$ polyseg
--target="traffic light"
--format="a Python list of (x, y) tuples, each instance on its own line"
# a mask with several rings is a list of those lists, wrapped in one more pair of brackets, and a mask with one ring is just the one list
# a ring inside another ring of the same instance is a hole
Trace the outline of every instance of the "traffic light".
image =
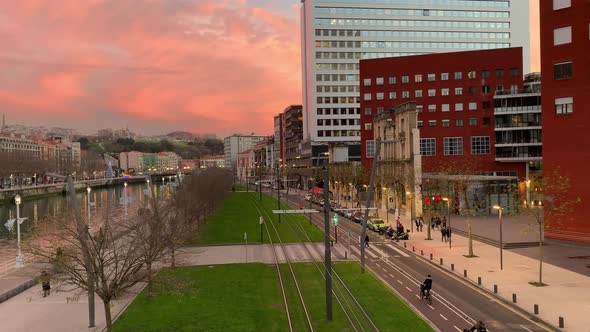
[(441, 196), (440, 195), (436, 195), (435, 197), (435, 201), (437, 201), (437, 202), (441, 200)]
[(336, 215), (335, 214), (333, 218), (333, 222), (336, 226), (338, 222), (338, 216)]
[(430, 197), (427, 197), (424, 199), (425, 203), (430, 203), (431, 201)]

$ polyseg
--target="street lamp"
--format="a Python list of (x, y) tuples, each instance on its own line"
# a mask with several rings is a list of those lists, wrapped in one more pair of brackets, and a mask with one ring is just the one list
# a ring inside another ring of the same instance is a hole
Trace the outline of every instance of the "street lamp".
[(17, 234), (17, 241), (18, 253), (16, 259), (16, 268), (23, 268), (25, 265), (25, 260), (23, 255), (22, 254), (20, 242), (21, 241), (20, 226), (20, 224), (27, 218), (20, 218), (20, 211), (21, 197), (17, 194), (14, 199), (15, 200), (16, 208), (16, 212)]
[(90, 210), (90, 194), (91, 190), (90, 186), (88, 186), (86, 187), (87, 195), (87, 201), (88, 219), (88, 224), (90, 224), (90, 217), (91, 219)]
[(128, 199), (127, 196), (127, 186), (128, 186), (127, 182), (124, 182), (124, 205), (125, 217), (126, 219), (128, 215), (127, 208)]
[(503, 242), (502, 223), (502, 213), (503, 209), (501, 206), (497, 205), (496, 204), (493, 208), (498, 210), (499, 221), (500, 225), (500, 267), (502, 271), (503, 269)]
[(452, 239), (451, 235), (452, 231), (451, 226), (451, 222), (450, 205), (451, 199), (448, 197), (443, 197), (442, 200), (447, 202), (448, 218), (448, 225), (447, 236), (449, 240), (449, 249), (453, 248), (452, 247)]
[[(410, 198), (410, 221), (411, 231), (413, 234), (413, 230), (414, 218), (415, 218), (414, 213), (414, 197), (411, 192), (407, 191), (406, 193)], [(397, 207), (396, 205), (396, 209), (397, 211)], [(398, 214), (399, 216), (399, 211)]]
[(531, 183), (530, 179), (528, 179), (525, 181), (526, 189), (526, 206), (529, 207), (530, 203), (530, 183)]
[(388, 194), (388, 189), (385, 187), (383, 187), (382, 190), (383, 190), (385, 195), (386, 209), (386, 222), (389, 226), (389, 208), (388, 203), (389, 199)]

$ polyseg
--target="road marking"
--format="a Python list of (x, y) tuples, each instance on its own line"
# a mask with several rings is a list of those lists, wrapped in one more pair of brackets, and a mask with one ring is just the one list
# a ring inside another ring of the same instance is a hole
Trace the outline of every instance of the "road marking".
[(420, 298), (416, 293), (415, 295), (419, 300)]
[(397, 278), (398, 283), (402, 284), (403, 286), (403, 282), (398, 279)]
[(388, 275), (392, 278), (395, 279), (395, 277), (391, 274)]
[(370, 251), (369, 250), (365, 250), (366, 253), (373, 258), (378, 258), (378, 256), (374, 254)]
[(534, 332), (521, 324), (520, 326), (527, 331), (532, 332)]
[(376, 263), (375, 265), (379, 268), (381, 268), (381, 266), (380, 265)]
[(464, 332), (456, 326), (453, 326), (457, 331), (462, 332)]
[(441, 314), (439, 314), (444, 320), (448, 320), (446, 317)]
[(409, 291), (411, 292), (412, 290), (408, 287), (406, 286), (405, 288)]
[(433, 310), (435, 310), (435, 308), (433, 306), (429, 305), (427, 306), (429, 307)]
[(400, 249), (396, 247), (397, 246), (390, 244), (385, 245), (390, 248), (400, 254), (401, 256), (406, 257), (410, 257), (410, 255), (409, 255)]
[(371, 248), (374, 250), (380, 255), (382, 256), (380, 257), (384, 257), (388, 255), (386, 253), (381, 250), (377, 248)]

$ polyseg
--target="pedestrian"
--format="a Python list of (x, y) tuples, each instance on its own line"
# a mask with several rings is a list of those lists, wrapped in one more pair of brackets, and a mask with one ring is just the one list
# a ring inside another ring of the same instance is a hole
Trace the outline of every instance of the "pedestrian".
[(441, 242), (447, 242), (446, 237), (447, 232), (446, 227), (442, 227), (441, 230)]
[(368, 233), (365, 237), (365, 248), (369, 248), (370, 247), (369, 244), (369, 238)]
[(416, 230), (419, 231), (419, 217), (415, 219)]
[(41, 281), (42, 285), (43, 297), (47, 297), (50, 293), (50, 278), (48, 273), (46, 272), (48, 271), (43, 270), (41, 274)]
[(423, 231), (423, 227), (424, 223), (423, 217), (420, 217), (419, 224), (419, 231), (421, 232)]
[(433, 217), (431, 217), (431, 225), (430, 225), (433, 231), (435, 229), (436, 223), (436, 219)]

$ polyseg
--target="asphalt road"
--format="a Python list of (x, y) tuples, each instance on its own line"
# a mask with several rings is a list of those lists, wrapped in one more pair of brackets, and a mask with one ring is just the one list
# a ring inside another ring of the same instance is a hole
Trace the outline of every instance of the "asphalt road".
[[(401, 246), (380, 236), (376, 233), (366, 230), (372, 239), (371, 246), (367, 251), (367, 267), (389, 285), (410, 304), (442, 331), (460, 331), (473, 325), (476, 320), (483, 320), (490, 331), (555, 331), (536, 319), (502, 302), (486, 292), (478, 289), (457, 277), (437, 268), (420, 257), (403, 248), (403, 241), (399, 242)], [(359, 242), (361, 230), (360, 225), (343, 217), (339, 217), (338, 230), (340, 243), (349, 246), (349, 251), (360, 257)], [(428, 305), (425, 301), (419, 299), (419, 286), (429, 273), (433, 278), (433, 298), (432, 305)], [(304, 208), (309, 208), (309, 202), (304, 201), (301, 196), (289, 195), (289, 205), (296, 206), (303, 204)], [(315, 213), (312, 218), (313, 222), (323, 229), (323, 213)], [(334, 237), (334, 227), (331, 223), (331, 232)], [(321, 206), (314, 205), (314, 208), (324, 210)], [(282, 193), (281, 198), (286, 199)]]

